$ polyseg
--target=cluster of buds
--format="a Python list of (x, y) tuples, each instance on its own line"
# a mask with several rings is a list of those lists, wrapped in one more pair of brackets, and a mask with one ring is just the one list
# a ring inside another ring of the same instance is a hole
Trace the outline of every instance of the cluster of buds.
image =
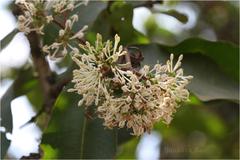
[(44, 0), (37, 0), (33, 1), (23, 0), (16, 0), (15, 3), (16, 4), (20, 7), (23, 12), (23, 14), (18, 17), (18, 29), (26, 34), (27, 34), (33, 31), (37, 32), (39, 34), (44, 34), (43, 31), (44, 25), (48, 23), (53, 20), (53, 17), (50, 15), (46, 15), (45, 12), (45, 7)]
[(54, 18), (54, 16), (56, 16), (62, 13), (67, 11), (71, 11), (81, 5), (87, 5), (88, 1), (89, 0), (78, 1), (58, 0), (15, 0), (15, 4), (19, 6), (23, 14), (18, 17), (18, 29), (26, 34), (28, 34), (33, 31), (34, 31), (39, 34), (44, 34), (43, 30), (46, 24), (50, 23)]
[(170, 58), (165, 65), (157, 64), (151, 69), (146, 65), (144, 66), (138, 71), (131, 67), (131, 62), (127, 62), (121, 63), (122, 56), (123, 57), (129, 56), (127, 50), (124, 50), (122, 46), (119, 47), (120, 37), (116, 34), (114, 44), (110, 41), (103, 43), (101, 35), (98, 34), (95, 46), (91, 46), (89, 42), (86, 42), (86, 45), (80, 45), (84, 52), (84, 54), (74, 54), (72, 58), (80, 68), (73, 71), (73, 78), (72, 82), (76, 84), (68, 92), (76, 92), (82, 96), (82, 98), (79, 102), (79, 106), (83, 105), (87, 107), (95, 104), (97, 113), (100, 118), (104, 119), (104, 125), (108, 128), (118, 127), (121, 128), (126, 127), (132, 130), (132, 134), (138, 136), (142, 135), (145, 131), (149, 132), (153, 127), (154, 123), (160, 120), (167, 124), (171, 122), (173, 114), (182, 102), (187, 101), (189, 96), (189, 91), (184, 87), (189, 83), (192, 76), (184, 76), (181, 67), (182, 54), (178, 59), (177, 63), (173, 66), (173, 54), (171, 54)]
[[(57, 37), (56, 41), (50, 45), (47, 45), (43, 46), (42, 50), (49, 55), (51, 59), (55, 59), (59, 57), (64, 57), (68, 52), (71, 53), (77, 53), (79, 52), (77, 48), (72, 46), (71, 43), (75, 41), (74, 40), (83, 38), (84, 36), (84, 31), (89, 27), (85, 25), (81, 28), (76, 34), (72, 35), (72, 28), (74, 24), (74, 23), (78, 21), (78, 15), (74, 14), (76, 15), (72, 15), (68, 20), (66, 20), (64, 29), (59, 30), (59, 37)], [(70, 52), (68, 51), (71, 50)]]

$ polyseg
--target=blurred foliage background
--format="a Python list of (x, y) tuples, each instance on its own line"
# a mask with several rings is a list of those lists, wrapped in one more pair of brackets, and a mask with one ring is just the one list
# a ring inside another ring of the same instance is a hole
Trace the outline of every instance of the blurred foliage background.
[[(142, 52), (144, 56), (143, 64), (155, 64), (158, 60), (163, 64), (168, 57), (170, 53), (179, 54), (184, 54), (183, 66), (185, 73), (195, 76), (188, 88), (191, 92), (190, 101), (180, 107), (171, 124), (167, 126), (161, 122), (155, 125), (154, 130), (161, 138), (160, 146), (158, 146), (160, 158), (207, 158), (222, 159), (239, 158), (239, 1), (109, 1), (91, 1), (87, 7), (80, 7), (71, 14), (77, 13), (81, 19), (74, 27), (74, 31), (86, 24), (90, 26), (85, 39), (94, 43), (96, 33), (101, 33), (105, 39), (112, 39), (116, 32), (120, 35), (122, 44), (128, 46), (137, 46)], [(43, 131), (43, 137), (41, 143), (41, 156), (46, 159), (51, 158), (101, 158), (132, 159), (136, 158), (136, 149), (142, 137), (131, 137), (128, 130), (107, 130), (103, 128), (99, 119), (90, 120), (85, 117), (83, 109), (76, 107), (79, 97), (66, 91), (72, 84), (68, 84), (57, 99), (49, 125), (45, 127), (46, 114), (42, 114), (37, 118), (36, 123)], [(11, 68), (1, 74), (1, 82), (5, 79), (14, 79), (14, 82), (1, 99), (1, 105), (2, 125), (11, 133), (12, 127), (12, 118), (10, 106), (12, 100), (21, 95), (26, 95), (36, 112), (42, 109), (43, 97), (33, 67), (28, 63), (20, 68)], [(45, 34), (42, 38), (44, 44), (53, 43), (60, 27), (52, 24), (45, 28)], [(65, 72), (55, 75), (59, 78), (70, 74), (73, 66), (69, 56), (56, 63), (59, 69), (68, 68)], [(141, 29), (133, 23), (133, 18), (139, 14), (141, 9), (143, 13), (148, 15), (141, 24)], [(5, 133), (1, 133), (2, 154), (6, 152), (11, 142), (5, 138)], [(3, 49), (17, 32), (14, 31), (1, 41)], [(9, 9), (15, 10), (13, 5)], [(173, 27), (169, 29), (170, 23)]]

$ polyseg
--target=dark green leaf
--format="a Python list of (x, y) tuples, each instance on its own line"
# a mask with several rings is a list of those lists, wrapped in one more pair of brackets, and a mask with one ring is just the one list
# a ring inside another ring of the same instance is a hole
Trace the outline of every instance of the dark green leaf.
[(14, 37), (19, 31), (18, 29), (15, 29), (13, 30), (6, 36), (0, 41), (0, 49), (3, 50), (11, 41)]
[(196, 38), (191, 38), (182, 42), (175, 46), (162, 46), (162, 48), (169, 52), (172, 52), (178, 54), (185, 54), (189, 53), (196, 54), (202, 54), (209, 57), (219, 65), (223, 71), (224, 71), (238, 80), (239, 78), (239, 47), (235, 46), (234, 44), (223, 42), (212, 42), (207, 40)]
[[(238, 83), (233, 80), (229, 77), (219, 68), (215, 62), (208, 57), (204, 56), (200, 53), (193, 54), (184, 54), (184, 58), (182, 63), (183, 65), (185, 75), (193, 75), (194, 77), (188, 87), (197, 97), (204, 101), (212, 100), (217, 99), (221, 99), (238, 100)], [(158, 59), (161, 63), (165, 63), (168, 58), (169, 60), (169, 54), (164, 53), (161, 49), (161, 46), (154, 44), (146, 45), (140, 46), (144, 56), (144, 64), (152, 65), (157, 62)], [(227, 55), (224, 56), (227, 57)], [(185, 52), (180, 52), (183, 53)], [(229, 65), (231, 64), (226, 64)]]
[(42, 146), (44, 154), (43, 158), (66, 159), (72, 159), (76, 158), (78, 159), (85, 158), (83, 159), (91, 158), (110, 159), (114, 158), (116, 152), (117, 138), (114, 130), (109, 130), (104, 128), (102, 124), (102, 120), (96, 118), (92, 119), (86, 118), (84, 107), (78, 107), (77, 103), (80, 97), (74, 93), (68, 93), (65, 90), (58, 98), (54, 108), (52, 118), (46, 131), (44, 132), (41, 146)]
[[(12, 120), (11, 105), (11, 101), (15, 98), (23, 94), (24, 94), (30, 90), (36, 85), (36, 80), (34, 80), (32, 76), (32, 72), (29, 68), (28, 70), (23, 70), (18, 73), (19, 74), (17, 78), (14, 82), (9, 88), (0, 100), (1, 104), (1, 125), (6, 128), (6, 131), (11, 133), (12, 131)], [(10, 141), (6, 139), (5, 133), (2, 133), (1, 131), (1, 157), (2, 159), (5, 155), (10, 144)]]

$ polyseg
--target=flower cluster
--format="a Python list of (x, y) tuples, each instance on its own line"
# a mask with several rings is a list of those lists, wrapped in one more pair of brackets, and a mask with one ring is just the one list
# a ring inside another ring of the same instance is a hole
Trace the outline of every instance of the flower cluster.
[(103, 43), (102, 38), (98, 33), (95, 46), (91, 46), (88, 42), (84, 45), (79, 46), (84, 50), (84, 54), (74, 54), (73, 59), (80, 68), (73, 71), (73, 78), (72, 82), (75, 83), (74, 88), (68, 90), (71, 92), (76, 92), (82, 96), (82, 98), (79, 102), (79, 106), (84, 105), (87, 107), (94, 104), (97, 105), (97, 109), (98, 116), (104, 120), (104, 126), (110, 128), (117, 127), (121, 128), (126, 127), (132, 129), (132, 134), (137, 136), (142, 135), (145, 131), (150, 132), (155, 122), (161, 120), (167, 124), (171, 122), (173, 114), (179, 106), (181, 102), (188, 100), (189, 94), (188, 90), (184, 87), (189, 83), (192, 76), (184, 76), (181, 67), (182, 54), (175, 65), (173, 63), (173, 54), (171, 54), (170, 58), (165, 65), (157, 64), (151, 69), (149, 66), (145, 65), (138, 71), (137, 71), (130, 67), (129, 62), (120, 63), (121, 57), (127, 56), (128, 52), (124, 50), (122, 46), (118, 46), (120, 39), (120, 37), (116, 35), (114, 44), (110, 41)]
[[(75, 1), (63, 0), (16, 0), (16, 4), (20, 7), (23, 12), (23, 14), (18, 17), (18, 29), (26, 34), (28, 34), (33, 31), (39, 34), (44, 34), (43, 30), (46, 25), (51, 22), (57, 22), (53, 20), (58, 16), (61, 16), (64, 12), (68, 11), (72, 11), (81, 5), (88, 5), (88, 0)], [(74, 23), (78, 21), (78, 15), (75, 14), (65, 20), (65, 24), (64, 29), (59, 30), (59, 35), (54, 43), (48, 46), (48, 45), (43, 46), (43, 52), (47, 53), (50, 57), (52, 59), (65, 56), (69, 50), (75, 53), (79, 51), (71, 45), (72, 40), (76, 39), (80, 39), (84, 37), (84, 32), (87, 28), (87, 26), (83, 26), (76, 34), (72, 35), (72, 28)]]
[(36, 33), (44, 35), (43, 29), (45, 25), (49, 23), (53, 20), (55, 16), (66, 11), (71, 11), (81, 5), (87, 5), (88, 1), (89, 0), (78, 1), (58, 0), (16, 0), (14, 4), (18, 5), (23, 13), (18, 18), (18, 29), (26, 34), (28, 34), (33, 31), (38, 32)]

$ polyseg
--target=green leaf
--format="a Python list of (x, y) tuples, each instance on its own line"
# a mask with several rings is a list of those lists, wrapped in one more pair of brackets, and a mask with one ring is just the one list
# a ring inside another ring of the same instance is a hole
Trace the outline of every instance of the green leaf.
[(58, 98), (53, 111), (52, 118), (46, 131), (44, 132), (41, 145), (44, 153), (43, 159), (49, 158), (60, 159), (88, 159), (86, 158), (111, 159), (116, 155), (117, 138), (114, 130), (109, 130), (104, 128), (102, 124), (102, 120), (97, 118), (91, 119), (87, 118), (85, 114), (84, 107), (78, 107), (77, 104), (80, 97), (74, 93), (68, 93), (65, 89)]
[(175, 46), (162, 46), (162, 48), (169, 52), (172, 52), (178, 54), (202, 54), (209, 57), (210, 58), (220, 66), (222, 70), (231, 75), (237, 80), (239, 80), (239, 47), (233, 44), (225, 42), (213, 42), (206, 40), (198, 38), (191, 38), (186, 40), (185, 40), (177, 45)]
[(2, 50), (11, 42), (14, 37), (19, 31), (18, 29), (13, 29), (11, 32), (0, 41), (0, 49)]
[(188, 17), (184, 14), (172, 9), (171, 10), (165, 11), (160, 11), (160, 13), (165, 14), (171, 16), (175, 18), (181, 22), (183, 23), (187, 23), (188, 19)]
[[(194, 77), (188, 87), (198, 98), (204, 101), (214, 100), (215, 99), (219, 99), (238, 100), (238, 83), (225, 74), (218, 66), (215, 61), (211, 60), (208, 56), (203, 56), (207, 54), (198, 52), (194, 54), (185, 54), (185, 52), (180, 52), (184, 54), (184, 58), (182, 62), (184, 70), (184, 75), (193, 75)], [(162, 63), (166, 63), (166, 60), (169, 59), (169, 54), (161, 50), (162, 46), (155, 44), (145, 45), (140, 46), (144, 56), (144, 60), (143, 64), (154, 65), (158, 60)], [(225, 54), (225, 55), (221, 55), (227, 59), (229, 54)], [(230, 63), (225, 65), (231, 65)]]
[[(18, 76), (14, 82), (5, 93), (0, 100), (1, 104), (1, 126), (5, 127), (6, 131), (11, 133), (12, 131), (12, 120), (11, 105), (11, 101), (17, 97), (22, 95), (29, 91), (30, 90), (36, 85), (36, 80), (32, 78), (32, 73), (31, 69), (26, 69), (28, 70), (23, 70), (19, 71)], [(5, 155), (10, 144), (10, 141), (6, 139), (5, 133), (2, 133), (1, 131), (1, 157), (2, 159)]]

